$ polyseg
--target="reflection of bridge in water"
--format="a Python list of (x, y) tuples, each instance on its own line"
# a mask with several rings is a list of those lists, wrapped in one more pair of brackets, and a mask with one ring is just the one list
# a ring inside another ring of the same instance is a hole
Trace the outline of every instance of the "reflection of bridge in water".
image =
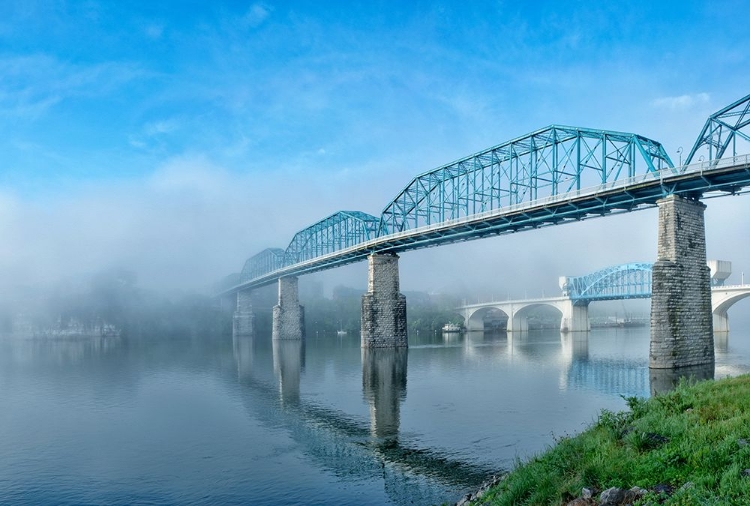
[(443, 500), (427, 482), (434, 481), (457, 494), (482, 483), (497, 470), (454, 459), (435, 450), (411, 446), (399, 440), (400, 405), (406, 397), (407, 349), (362, 350), (362, 381), (363, 395), (369, 405), (370, 421), (366, 423), (342, 412), (302, 399), (300, 395), (300, 379), (305, 360), (305, 346), (302, 340), (274, 340), (272, 349), (274, 378), (264, 378), (256, 347), (258, 343), (255, 338), (234, 337), (234, 350), (239, 382), (248, 387), (248, 408), (253, 410), (257, 418), (272, 427), (286, 429), (292, 438), (306, 449), (305, 453), (332, 471), (350, 476), (384, 478), (387, 495), (397, 504), (422, 503), (438, 503)]
[[(548, 360), (551, 355), (559, 355), (560, 370), (559, 389), (564, 390), (578, 389), (618, 396), (630, 396), (645, 397), (670, 390), (675, 386), (681, 376), (707, 380), (715, 375), (713, 365), (694, 368), (685, 368), (678, 371), (649, 369), (646, 348), (641, 359), (633, 357), (611, 357), (591, 356), (589, 352), (589, 333), (560, 333), (548, 330), (520, 333), (507, 333), (505, 339), (498, 339), (498, 334), (467, 333), (463, 337), (465, 356), (475, 358), (486, 353), (485, 336), (491, 337), (491, 342), (496, 346), (504, 341), (507, 349), (504, 353), (504, 360), (536, 362)], [(534, 349), (534, 354), (529, 354), (526, 349), (540, 343), (540, 339), (552, 345), (545, 356), (540, 355), (539, 349)], [(727, 335), (717, 335), (717, 350), (727, 349)], [(601, 337), (616, 335), (623, 330), (599, 330)], [(462, 338), (452, 334), (449, 342), (456, 342)]]

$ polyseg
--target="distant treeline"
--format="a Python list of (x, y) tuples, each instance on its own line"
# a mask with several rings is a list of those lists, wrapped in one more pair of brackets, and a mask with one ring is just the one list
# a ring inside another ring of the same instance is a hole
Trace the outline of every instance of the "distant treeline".
[[(126, 270), (116, 269), (98, 273), (85, 279), (68, 280), (46, 289), (32, 288), (19, 289), (13, 302), (0, 305), (0, 332), (15, 332), (35, 334), (76, 333), (96, 333), (114, 330), (121, 336), (142, 338), (231, 334), (233, 305), (225, 300), (223, 305), (213, 297), (191, 293), (167, 295), (139, 287), (136, 273)], [(360, 331), (362, 290), (343, 286), (336, 286), (329, 297), (324, 297), (321, 283), (312, 282), (301, 285), (300, 299), (305, 308), (306, 334), (310, 336), (334, 334), (341, 329), (352, 335)], [(458, 297), (420, 292), (406, 292), (409, 331), (437, 332), (448, 322), (463, 324), (462, 318), (453, 309), (459, 305)], [(263, 333), (270, 333), (272, 309), (277, 302), (276, 285), (254, 290), (252, 295), (256, 329)]]
[(168, 296), (137, 286), (137, 275), (131, 271), (117, 269), (98, 273), (86, 279), (67, 280), (49, 288), (28, 287), (18, 289), (13, 299), (3, 304), (0, 328), (3, 332), (13, 332), (45, 335), (70, 332), (97, 333), (103, 329), (114, 330), (122, 336), (137, 337), (162, 337), (222, 333), (231, 332), (231, 320), (221, 310), (216, 301), (209, 297), (195, 294), (183, 294)]

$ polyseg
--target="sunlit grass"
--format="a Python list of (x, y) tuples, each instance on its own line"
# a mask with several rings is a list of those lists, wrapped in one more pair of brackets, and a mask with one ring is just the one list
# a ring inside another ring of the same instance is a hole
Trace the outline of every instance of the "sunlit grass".
[[(695, 504), (750, 505), (750, 478), (743, 471), (750, 468), (750, 375), (718, 381), (707, 381), (692, 385), (684, 382), (673, 391), (648, 400), (628, 398), (629, 411), (617, 413), (604, 410), (594, 425), (579, 436), (559, 439), (554, 447), (524, 464), (519, 464), (511, 474), (482, 498), (482, 503), (501, 505), (550, 505), (564, 504), (580, 495), (584, 487), (598, 491), (612, 487), (629, 488), (637, 486), (651, 491), (638, 504), (690, 505)], [(669, 494), (655, 492), (655, 486), (674, 491)]]

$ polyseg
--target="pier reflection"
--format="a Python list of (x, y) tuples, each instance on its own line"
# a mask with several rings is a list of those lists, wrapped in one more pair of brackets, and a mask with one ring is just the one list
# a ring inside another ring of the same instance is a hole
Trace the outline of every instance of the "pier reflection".
[(243, 375), (251, 374), (255, 356), (255, 352), (254, 348), (255, 340), (253, 337), (243, 336), (233, 333), (233, 337), (232, 341), (233, 347), (233, 353), (237, 367), (238, 378), (242, 379)]
[(300, 376), (305, 364), (305, 341), (302, 339), (291, 339), (289, 340), (273, 340), (272, 345), (274, 372), (278, 380), (280, 397), (282, 404), (298, 404), (300, 400)]
[(388, 439), (397, 439), (400, 423), (400, 406), (406, 397), (408, 348), (386, 349), (371, 349), (364, 348), (362, 352), (362, 372), (363, 394), (369, 405), (370, 410), (371, 434), (377, 438)]
[(561, 352), (563, 359), (569, 362), (587, 360), (589, 357), (589, 344), (588, 333), (582, 332), (575, 333), (560, 333), (561, 348)]
[[(405, 400), (408, 352), (407, 348), (361, 350), (363, 396), (369, 407), (370, 417), (369, 423), (353, 414), (317, 402), (300, 394), (300, 382), (310, 379), (302, 376), (306, 360), (306, 346), (303, 340), (261, 340), (257, 338), (240, 338), (233, 341), (243, 402), (253, 418), (274, 430), (283, 428), (298, 445), (301, 451), (319, 466), (339, 475), (370, 479), (383, 479), (387, 497), (394, 504), (439, 503), (445, 496), (445, 490), (454, 491), (477, 488), (495, 469), (463, 460), (437, 450), (399, 439), (401, 403)], [(267, 373), (271, 350), (274, 374), (278, 382), (278, 389)], [(314, 352), (321, 342), (309, 344)], [(312, 355), (310, 368), (317, 363)]]
[(715, 351), (722, 353), (727, 353), (729, 346), (729, 337), (727, 332), (718, 332), (714, 334), (714, 345)]

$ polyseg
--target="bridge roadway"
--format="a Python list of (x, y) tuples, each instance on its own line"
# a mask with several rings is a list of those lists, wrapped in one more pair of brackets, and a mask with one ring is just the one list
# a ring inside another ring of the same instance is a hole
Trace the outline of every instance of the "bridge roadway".
[[(506, 332), (523, 332), (528, 331), (528, 316), (535, 309), (543, 306), (556, 308), (561, 314), (561, 332), (579, 332), (591, 330), (588, 315), (589, 300), (577, 301), (569, 296), (563, 296), (487, 302), (465, 305), (457, 308), (464, 319), (465, 328), (470, 331), (484, 330), (483, 316), (492, 310), (500, 310), (508, 319)], [(711, 304), (713, 319), (713, 331), (719, 333), (729, 332), (729, 323), (727, 311), (732, 305), (745, 298), (750, 296), (750, 284), (739, 285), (711, 286)], [(605, 300), (614, 300), (636, 298), (647, 298), (651, 296), (650, 292), (644, 292), (633, 295), (611, 296)]]
[(261, 287), (275, 282), (280, 278), (312, 273), (364, 260), (372, 254), (395, 253), (532, 229), (595, 217), (655, 207), (656, 201), (669, 194), (689, 196), (699, 193), (722, 192), (733, 194), (750, 185), (750, 154), (673, 168), (670, 168), (569, 192), (466, 216), (387, 235), (359, 243), (353, 246), (280, 268), (256, 278), (245, 281), (221, 292), (220, 296)]

